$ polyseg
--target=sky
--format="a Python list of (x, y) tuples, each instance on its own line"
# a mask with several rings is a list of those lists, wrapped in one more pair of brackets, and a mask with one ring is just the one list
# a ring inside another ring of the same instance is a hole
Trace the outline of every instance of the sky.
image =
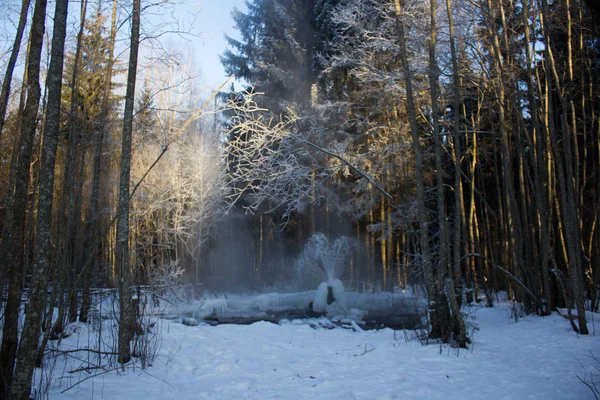
[[(246, 10), (245, 0), (171, 0), (172, 8), (150, 8), (143, 17), (142, 24), (146, 21), (150, 29), (161, 30), (153, 28), (153, 25), (160, 26), (161, 20), (181, 24), (181, 30), (187, 30), (191, 27), (192, 35), (178, 35), (172, 34), (162, 36), (160, 40), (165, 47), (175, 49), (183, 54), (184, 58), (191, 57), (195, 72), (199, 73), (199, 85), (207, 93), (219, 87), (227, 77), (218, 57), (226, 50), (225, 34), (234, 37), (238, 37), (231, 15), (232, 9)], [(6, 13), (0, 15), (0, 72), (4, 71), (7, 55), (14, 37), (14, 32), (18, 15), (20, 0), (8, 0), (6, 4), (8, 8)], [(70, 24), (69, 22), (70, 40), (74, 40), (74, 36), (78, 25), (79, 6), (76, 1), (69, 3)], [(48, 7), (47, 31), (51, 33), (53, 9), (52, 1)], [(122, 6), (119, 12), (121, 21), (129, 11), (129, 7)], [(127, 36), (129, 27), (127, 23), (120, 28), (122, 37)], [(110, 13), (110, 1), (104, 0), (106, 14)], [(20, 77), (22, 65), (21, 61), (15, 76)], [(88, 11), (88, 16), (95, 5), (95, 1), (89, 1), (92, 5)], [(127, 52), (123, 51), (122, 59), (127, 59)], [(125, 39), (120, 45), (127, 46)], [(25, 56), (22, 50), (20, 59)], [(6, 0), (0, 0), (1, 4)]]
[(194, 20), (193, 15), (197, 15), (194, 25), (195, 31), (199, 33), (199, 37), (191, 37), (182, 39), (182, 45), (191, 51), (197, 68), (201, 74), (201, 81), (207, 88), (216, 89), (228, 78), (218, 57), (227, 49), (224, 34), (234, 37), (238, 37), (231, 16), (232, 9), (246, 10), (245, 0), (185, 0), (183, 5), (177, 6), (177, 12), (184, 21)]

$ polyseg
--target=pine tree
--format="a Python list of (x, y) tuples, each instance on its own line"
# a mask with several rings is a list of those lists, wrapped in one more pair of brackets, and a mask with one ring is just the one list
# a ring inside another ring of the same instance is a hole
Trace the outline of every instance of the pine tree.
[(242, 12), (237, 9), (233, 9), (232, 17), (236, 28), (241, 36), (240, 41), (226, 35), (227, 44), (232, 49), (226, 49), (220, 58), (227, 74), (235, 74), (238, 79), (243, 79), (248, 82), (252, 82), (257, 69), (259, 40), (260, 40), (262, 24), (262, 12), (261, 10), (262, 0), (254, 0), (254, 2), (246, 1), (246, 5), (248, 9), (247, 13)]
[[(85, 23), (85, 31), (82, 38), (81, 57), (76, 73), (77, 81), (73, 84), (77, 88), (75, 101), (77, 106), (76, 115), (69, 115), (69, 107), (64, 107), (64, 118), (71, 124), (86, 132), (85, 136), (92, 135), (100, 129), (100, 118), (105, 82), (107, 78), (106, 73), (109, 64), (114, 64), (115, 60), (109, 59), (110, 39), (106, 27), (107, 18), (103, 13), (100, 2), (97, 7)], [(65, 71), (65, 78), (63, 104), (71, 104), (71, 78), (73, 74), (75, 52), (66, 56)], [(114, 108), (117, 99), (113, 94), (111, 102)], [(113, 73), (123, 73), (122, 69), (113, 69)]]
[(221, 59), (226, 71), (244, 79), (254, 87), (257, 92), (265, 93), (266, 107), (275, 113), (283, 110), (285, 104), (293, 104), (304, 107), (310, 103), (310, 90), (315, 81), (315, 76), (313, 72), (314, 50), (316, 49), (313, 2), (309, 0), (296, 1), (286, 0), (255, 0), (251, 3), (247, 2), (248, 12), (244, 13), (236, 10), (232, 15), (241, 36), (240, 41), (227, 37), (230, 50), (226, 50)]

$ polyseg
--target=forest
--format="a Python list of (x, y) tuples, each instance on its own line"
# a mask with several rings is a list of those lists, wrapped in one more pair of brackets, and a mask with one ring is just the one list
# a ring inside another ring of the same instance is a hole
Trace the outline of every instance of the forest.
[(159, 40), (167, 32), (190, 34), (183, 25), (154, 21), (178, 1), (126, 0), (6, 0), (18, 19), (0, 41), (0, 302), (2, 341), (0, 352), (0, 399), (30, 399), (35, 370), (48, 361), (50, 344), (69, 334), (70, 323), (90, 323), (96, 317), (97, 293), (113, 292), (118, 315), (114, 348), (115, 364), (123, 367), (141, 355), (145, 303), (172, 296), (178, 301), (194, 301), (210, 293), (250, 293), (317, 289), (296, 284), (297, 260), (318, 234), (330, 243), (342, 238), (352, 245), (339, 277), (348, 290), (394, 293), (409, 289), (426, 299), (426, 338), (467, 350), (472, 341), (466, 307), (473, 303), (493, 307), (497, 293), (505, 293), (515, 314), (547, 316), (561, 309), (573, 332), (583, 335), (593, 333), (585, 312), (600, 312), (600, 6), (593, 0), (247, 0), (245, 8), (232, 11), (237, 34), (228, 37), (220, 59), (227, 73), (219, 90), (201, 96), (188, 59)]

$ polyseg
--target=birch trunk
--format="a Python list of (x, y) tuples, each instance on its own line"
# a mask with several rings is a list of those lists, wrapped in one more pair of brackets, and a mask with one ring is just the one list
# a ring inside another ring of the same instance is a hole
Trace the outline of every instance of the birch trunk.
[(129, 196), (132, 134), (135, 91), (140, 33), (140, 0), (133, 0), (131, 40), (123, 128), (119, 191), (119, 199), (117, 215), (117, 231), (116, 266), (118, 270), (120, 317), (118, 337), (118, 362), (125, 365), (131, 358), (130, 344), (135, 328), (135, 314), (133, 310), (130, 285), (129, 242), (129, 210), (130, 200)]
[(432, 270), (432, 258), (429, 240), (429, 219), (425, 204), (425, 190), (422, 155), (416, 115), (416, 107), (414, 103), (414, 96), (412, 84), (412, 72), (409, 66), (406, 46), (405, 31), (400, 0), (395, 0), (395, 10), (396, 24), (399, 48), (406, 89), (407, 103), (407, 110), (409, 118), (412, 140), (412, 144), (416, 166), (415, 171), (417, 187), (417, 204), (420, 232), (420, 237), (423, 265), (425, 280), (428, 296), (430, 301), (435, 296), (435, 292), (434, 280)]
[(23, 110), (17, 160), (14, 166), (14, 189), (11, 184), (9, 191), (13, 193), (11, 203), (7, 211), (2, 233), (2, 242), (0, 248), (0, 259), (7, 260), (5, 267), (8, 271), (9, 281), (8, 297), (5, 310), (2, 345), (0, 353), (1, 395), (6, 394), (11, 384), (17, 348), (18, 320), (24, 273), (23, 268), (23, 261), (20, 255), (20, 238), (25, 219), (25, 214), (27, 203), (27, 194), (29, 187), (29, 169), (32, 155), (33, 143), (37, 125), (38, 110), (41, 94), (39, 78), (41, 58), (41, 53), (45, 28), (46, 0), (36, 0), (30, 36), (29, 49), (27, 59), (27, 99)]
[(36, 230), (34, 248), (34, 261), (25, 321), (19, 346), (13, 380), (11, 384), (10, 398), (28, 400), (31, 388), (31, 382), (35, 365), (39, 339), (41, 319), (46, 305), (47, 295), (48, 270), (51, 256), (50, 250), (51, 246), (54, 174), (59, 131), (59, 126), (65, 38), (68, 7), (68, 0), (56, 0), (50, 65), (47, 80), (48, 96), (42, 150), (39, 191), (37, 210)]

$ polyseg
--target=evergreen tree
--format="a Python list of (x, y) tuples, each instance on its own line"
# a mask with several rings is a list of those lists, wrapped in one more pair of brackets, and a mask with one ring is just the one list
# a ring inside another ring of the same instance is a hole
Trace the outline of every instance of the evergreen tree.
[(313, 10), (313, 1), (309, 0), (296, 1), (286, 0), (255, 0), (251, 3), (247, 2), (248, 12), (244, 13), (237, 10), (232, 14), (236, 25), (241, 35), (240, 41), (227, 37), (230, 49), (225, 52), (221, 59), (226, 71), (244, 79), (255, 88), (257, 92), (264, 93), (265, 106), (275, 113), (282, 111), (286, 105), (292, 104), (304, 107), (310, 104), (310, 91), (315, 79), (313, 67), (316, 44)]
[(261, 8), (262, 0), (254, 1), (255, 2), (246, 1), (246, 5), (248, 9), (247, 13), (242, 12), (237, 9), (233, 9), (232, 16), (236, 28), (241, 36), (240, 41), (225, 35), (229, 47), (232, 49), (226, 49), (220, 58), (227, 74), (235, 74), (238, 79), (243, 79), (248, 82), (252, 82), (257, 69), (259, 38), (262, 33), (261, 28), (262, 28), (263, 20)]
[[(115, 60), (109, 60), (110, 40), (106, 27), (107, 18), (103, 13), (100, 1), (91, 17), (86, 20), (81, 49), (81, 58), (75, 75), (77, 80), (74, 84), (76, 91), (76, 97), (75, 102), (77, 106), (76, 115), (69, 115), (69, 106), (63, 107), (66, 124), (74, 124), (81, 131), (86, 132), (85, 136), (91, 135), (100, 130), (100, 119), (105, 84), (105, 80), (113, 77), (106, 77), (106, 71), (109, 64), (114, 64)], [(63, 103), (67, 105), (71, 104), (71, 81), (75, 60), (75, 52), (68, 54), (66, 58)], [(111, 99), (112, 108), (116, 107), (117, 98), (112, 94)], [(113, 75), (122, 73), (123, 69), (113, 68)]]

